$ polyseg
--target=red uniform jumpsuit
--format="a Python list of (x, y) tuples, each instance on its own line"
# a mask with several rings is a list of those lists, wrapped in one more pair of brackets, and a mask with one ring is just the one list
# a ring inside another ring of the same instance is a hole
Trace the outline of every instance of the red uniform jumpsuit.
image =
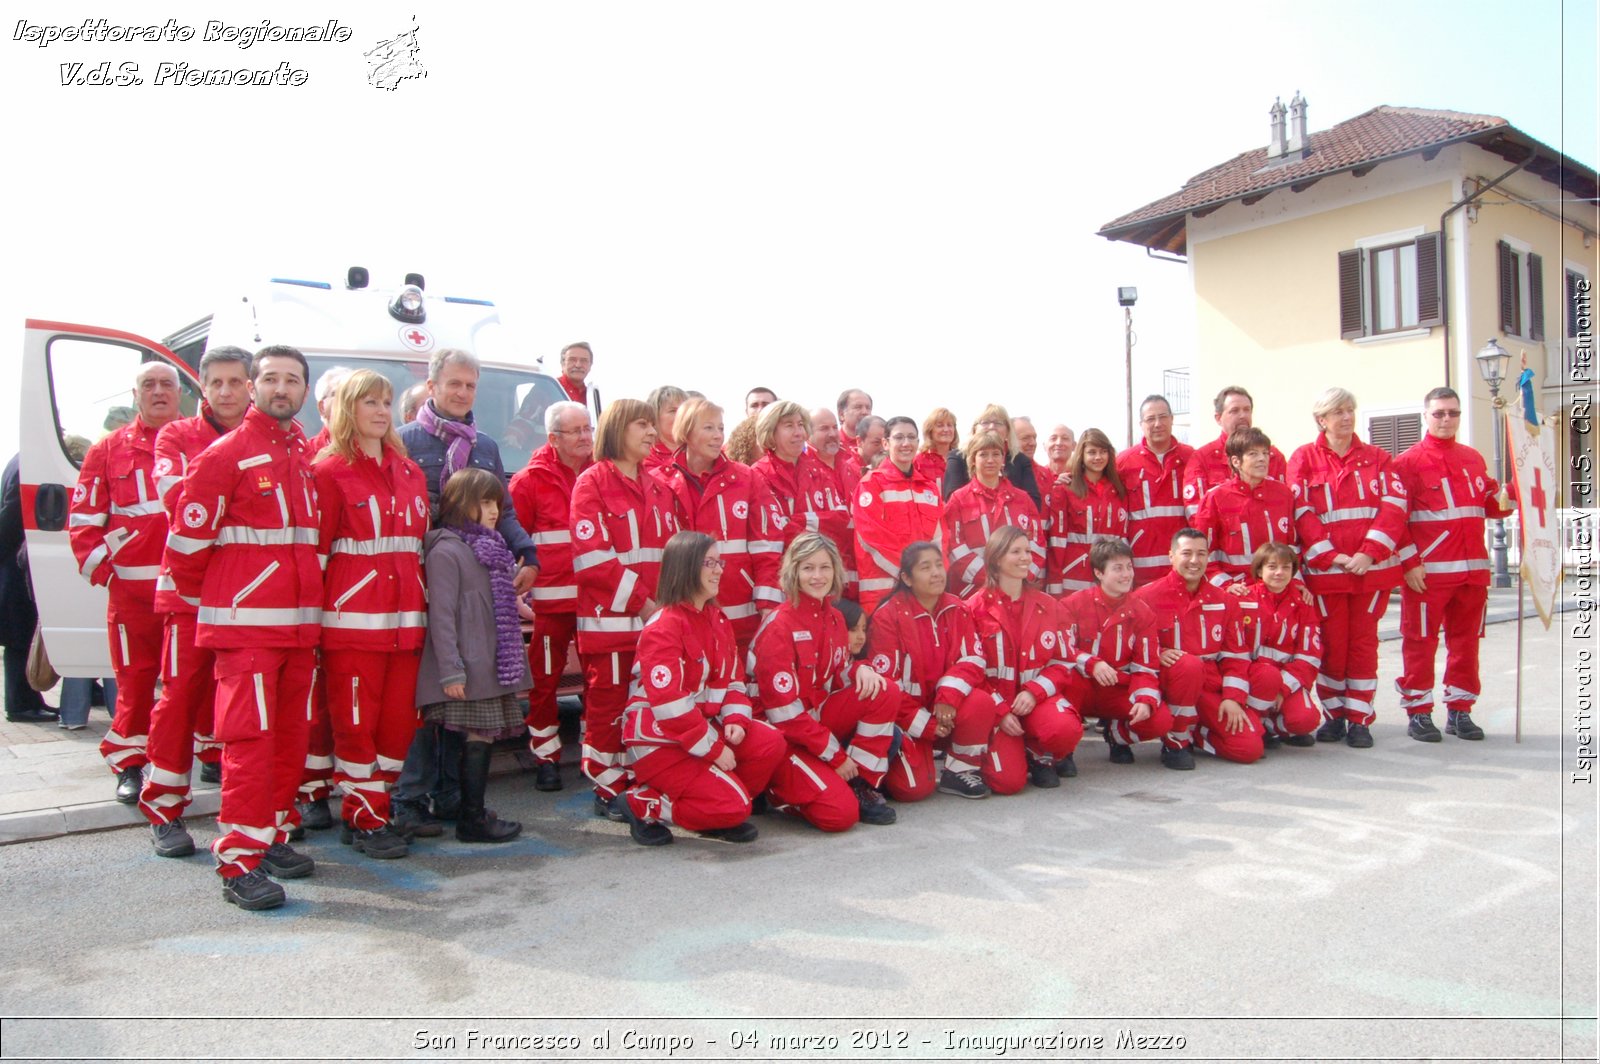
[(1129, 532), (1129, 518), (1125, 503), (1107, 476), (1097, 481), (1085, 481), (1085, 493), (1081, 497), (1066, 484), (1056, 484), (1049, 493), (1045, 516), (1048, 527), (1048, 552), (1045, 588), (1048, 594), (1059, 597), (1095, 587), (1095, 579), (1089, 563), (1089, 552), (1094, 540), (1105, 535), (1127, 539)]
[(778, 575), (783, 549), (783, 526), (787, 523), (765, 480), (748, 466), (719, 456), (703, 478), (693, 475), (681, 451), (672, 465), (656, 472), (675, 497), (681, 528), (707, 534), (717, 541), (724, 568), (717, 601), (722, 613), (732, 624), (741, 657), (748, 649), (763, 614), (783, 601)]
[(1028, 534), (1032, 552), (1031, 579), (1043, 580), (1046, 562), (1045, 526), (1031, 497), (1002, 477), (992, 491), (975, 479), (953, 492), (944, 505), (942, 516), (942, 533), (949, 576), (949, 590), (962, 599), (983, 586), (986, 580), (984, 548), (990, 535), (999, 528), (1012, 524)]
[(415, 463), (386, 446), (379, 461), (362, 454), (351, 462), (335, 454), (314, 464), (321, 519), (318, 550), (326, 556), (321, 647), (328, 713), (333, 733), (334, 779), (343, 790), (342, 819), (357, 830), (373, 830), (390, 821), (390, 787), (398, 777), (419, 722), (416, 706), (416, 678), (427, 630), (425, 586), (422, 569), (422, 538), (428, 527), (429, 499), (425, 477)]
[(835, 470), (845, 458), (841, 450), (834, 469), (829, 469), (811, 450), (803, 451), (795, 463), (786, 462), (770, 449), (751, 466), (766, 480), (787, 521), (782, 536), (785, 548), (801, 533), (807, 531), (819, 532), (829, 538), (840, 552), (846, 568), (844, 576), (846, 598), (856, 595), (853, 576), (855, 569), (853, 528), (849, 505), (838, 489), (839, 480)]
[(1427, 435), (1396, 459), (1393, 467), (1409, 500), (1408, 521), (1410, 537), (1426, 572), (1426, 591), (1417, 593), (1404, 586), (1401, 593), (1402, 674), (1396, 683), (1407, 715), (1432, 712), (1435, 660), (1442, 625), (1447, 658), (1443, 681), (1443, 700), (1448, 711), (1470, 712), (1480, 692), (1479, 643), (1483, 633), (1490, 573), (1485, 536), (1485, 520), (1508, 516), (1515, 511), (1498, 506), (1499, 484), (1488, 475), (1483, 457), (1468, 445)]
[[(892, 762), (884, 784), (890, 796), (900, 801), (917, 801), (930, 796), (936, 787), (934, 751), (937, 744), (947, 745), (945, 769), (952, 772), (981, 772), (998, 706), (987, 689), (984, 659), (970, 615), (956, 596), (944, 593), (930, 612), (911, 593), (902, 590), (884, 600), (870, 621), (868, 659), (873, 669), (897, 685), (902, 695), (896, 721), (905, 736), (898, 756)], [(955, 709), (954, 729), (946, 739), (936, 739), (935, 705), (947, 705)]]
[[(334, 754), (334, 730), (327, 703), (326, 673), (319, 646), (316, 670), (313, 675), (312, 712), (307, 744), (307, 751), (298, 794), (299, 802), (311, 802), (328, 798), (333, 790), (335, 773)], [(308, 462), (314, 463), (330, 441), (329, 427), (325, 425), (306, 442), (305, 452)], [(320, 545), (326, 549), (326, 541)]]
[[(1137, 590), (1132, 596), (1148, 605), (1154, 615), (1162, 650), (1176, 649), (1184, 652), (1172, 665), (1160, 668), (1160, 686), (1173, 718), (1172, 730), (1162, 742), (1168, 748), (1184, 748), (1194, 744), (1197, 727), (1203, 748), (1225, 759), (1246, 763), (1259, 759), (1263, 751), (1261, 721), (1248, 706), (1248, 650), (1243, 637), (1235, 595), (1202, 579), (1196, 591), (1190, 592), (1180, 574), (1171, 570), (1160, 580)], [(1221, 728), (1220, 705), (1224, 697), (1240, 704), (1250, 725), (1239, 733), (1229, 734)]]
[[(636, 784), (624, 794), (638, 819), (668, 821), (689, 830), (704, 831), (737, 826), (750, 815), (752, 798), (764, 792), (788, 752), (785, 737), (769, 724), (754, 721), (732, 626), (714, 604), (699, 608), (684, 602), (662, 608), (646, 625), (640, 637), (623, 735)], [(737, 760), (734, 769), (725, 772), (714, 761), (730, 746)], [(725, 733), (729, 725), (739, 725), (745, 733), (739, 744), (729, 743)]]
[(636, 478), (624, 475), (610, 460), (599, 461), (582, 472), (575, 480), (570, 517), (573, 540), (573, 565), (578, 588), (576, 641), (585, 672), (583, 772), (594, 782), (597, 796), (607, 801), (626, 789), (628, 776), (623, 757), (621, 726), (638, 639), (645, 621), (639, 614), (655, 593), (664, 544), (679, 529), (672, 494), (659, 479), (641, 470)]
[(919, 471), (936, 485), (942, 485), (947, 463), (947, 457), (931, 451), (922, 450), (917, 453), (914, 464)]
[(526, 718), (529, 750), (538, 761), (559, 765), (561, 751), (557, 694), (576, 628), (578, 590), (572, 564), (571, 501), (578, 473), (563, 463), (552, 446), (547, 444), (532, 454), (527, 465), (510, 479), (509, 491), (517, 517), (538, 549), (539, 571), (531, 594), (534, 613), (533, 630), (528, 652), (533, 685), (529, 695), (529, 710)]
[[(1056, 761), (1073, 754), (1083, 732), (1081, 717), (1066, 696), (1073, 652), (1069, 644), (1059, 603), (1045, 594), (1024, 587), (1021, 597), (1015, 600), (996, 587), (987, 587), (973, 594), (964, 604), (972, 617), (985, 661), (986, 685), (995, 706), (996, 725), (989, 738), (987, 762), (984, 767), (984, 780), (996, 794), (1013, 794), (1021, 790), (1027, 780), (1028, 756)], [(1036, 706), (1019, 720), (1025, 733), (1019, 737), (1006, 734), (998, 725), (1022, 690), (1034, 695)]]
[(853, 500), (852, 511), (855, 528), (856, 559), (860, 582), (860, 603), (869, 616), (880, 601), (895, 589), (901, 552), (912, 542), (929, 541), (940, 546), (942, 538), (941, 522), (943, 503), (938, 484), (925, 477), (913, 464), (909, 475), (891, 462), (887, 461), (861, 479)]
[[(575, 383), (566, 378), (563, 373), (556, 377), (557, 382), (566, 394), (569, 400), (582, 405), (588, 406), (588, 388), (586, 384), (581, 382)], [(542, 565), (543, 557), (541, 553), (540, 558)]]
[(1137, 588), (1156, 581), (1170, 568), (1169, 553), (1173, 535), (1188, 524), (1188, 514), (1183, 504), (1182, 483), (1184, 472), (1194, 453), (1189, 445), (1173, 440), (1164, 454), (1157, 456), (1146, 439), (1141, 444), (1118, 453), (1117, 469), (1127, 494), (1129, 542), (1134, 554)]
[[(177, 594), (170, 572), (164, 568), (156, 584), (155, 609), (163, 621), (161, 693), (152, 712), (148, 745), (149, 764), (140, 797), (140, 808), (152, 823), (165, 823), (183, 816), (191, 800), (190, 776), (194, 759), (213, 764), (221, 758), (221, 747), (213, 735), (215, 689), (214, 653), (195, 644), (198, 597), (187, 600)], [(153, 473), (171, 525), (189, 465), (207, 447), (225, 433), (202, 400), (201, 414), (167, 424), (157, 435)]]
[[(1162, 738), (1172, 729), (1172, 715), (1159, 692), (1159, 640), (1155, 616), (1147, 604), (1127, 594), (1114, 601), (1097, 586), (1070, 595), (1061, 602), (1067, 633), (1076, 652), (1075, 669), (1070, 679), (1067, 696), (1082, 718), (1097, 717), (1109, 722), (1108, 739), (1114, 744), (1131, 746), (1135, 742)], [(1117, 683), (1104, 687), (1094, 677), (1095, 666), (1102, 662), (1118, 672)], [(1128, 724), (1135, 703), (1148, 706), (1149, 715), (1137, 724)]]
[(658, 439), (641, 464), (641, 468), (648, 472), (663, 469), (671, 465), (675, 461), (678, 452), (670, 445)]
[(1251, 659), (1248, 669), (1248, 708), (1258, 714), (1267, 733), (1279, 736), (1309, 734), (1317, 727), (1319, 714), (1310, 694), (1322, 664), (1321, 618), (1316, 608), (1305, 601), (1302, 584), (1293, 580), (1283, 592), (1275, 594), (1262, 582), (1257, 581), (1237, 602), (1242, 635)]
[(69, 540), (82, 575), (93, 585), (109, 587), (107, 623), (112, 665), (118, 688), (114, 717), (99, 751), (114, 774), (148, 763), (146, 748), (162, 651), (162, 621), (153, 606), (167, 528), (167, 515), (153, 474), (156, 432), (137, 417), (91, 446), (84, 459), (71, 504)]
[(1403, 570), (1419, 566), (1407, 529), (1405, 498), (1387, 451), (1355, 439), (1344, 455), (1335, 454), (1321, 434), (1315, 443), (1296, 449), (1289, 462), (1288, 480), (1298, 500), (1314, 509), (1336, 554), (1367, 553), (1374, 565), (1358, 577), (1331, 563), (1332, 554), (1325, 552), (1302, 569), (1301, 576), (1316, 596), (1322, 620), (1322, 663), (1316, 689), (1327, 717), (1369, 726), (1375, 718), (1372, 707), (1377, 685), (1378, 626), (1389, 605), (1391, 590), (1401, 582)]
[(1236, 477), (1206, 494), (1193, 518), (1193, 527), (1206, 534), (1211, 548), (1206, 578), (1221, 588), (1235, 582), (1250, 583), (1253, 552), (1264, 543), (1281, 542), (1296, 548), (1307, 566), (1333, 558), (1335, 551), (1315, 513), (1280, 480), (1267, 479), (1252, 488)]
[(886, 682), (878, 696), (870, 700), (859, 697), (854, 687), (857, 671), (871, 666), (847, 658), (848, 634), (842, 614), (830, 604), (803, 595), (799, 604), (784, 603), (765, 617), (751, 648), (753, 687), (764, 719), (783, 733), (787, 741), (787, 756), (773, 775), (770, 790), (775, 805), (795, 812), (822, 831), (845, 831), (859, 820), (859, 802), (852, 789), (835, 771), (847, 758), (855, 762), (860, 777), (870, 786), (881, 784), (888, 770), (888, 757), (901, 695), (894, 684)]
[[(1210, 492), (1234, 479), (1235, 474), (1226, 452), (1226, 433), (1212, 442), (1195, 447), (1184, 466), (1182, 477), (1183, 489), (1182, 493), (1183, 503), (1190, 518), (1194, 517), (1201, 502)], [(1271, 447), (1267, 479), (1281, 482), (1286, 478), (1286, 459), (1276, 447)]]
[[(847, 510), (865, 473), (858, 454), (842, 447), (836, 454), (834, 464), (830, 467), (819, 458), (819, 463), (832, 471), (836, 486), (837, 497)], [(854, 600), (859, 599), (859, 574), (857, 570), (856, 552), (853, 534), (847, 533), (843, 542), (837, 544), (846, 568), (844, 597)]]
[(319, 517), (314, 481), (298, 424), (282, 429), (277, 421), (252, 406), (241, 425), (205, 450), (189, 468), (164, 555), (178, 594), (199, 599), (196, 643), (214, 650), (217, 683), (216, 736), (224, 745), (219, 837), (211, 846), (222, 875), (229, 878), (255, 870), (262, 853), (299, 823), (293, 802), (304, 765), (316, 648), (321, 632), (322, 572), (317, 551)]

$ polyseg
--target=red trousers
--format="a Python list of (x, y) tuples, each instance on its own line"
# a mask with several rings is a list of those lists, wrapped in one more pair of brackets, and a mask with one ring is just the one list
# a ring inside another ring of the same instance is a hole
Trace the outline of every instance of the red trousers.
[(628, 789), (630, 777), (623, 753), (622, 722), (635, 654), (630, 651), (581, 655), (586, 679), (584, 702), (584, 735), (582, 755), (582, 771), (594, 784), (596, 795), (606, 801)]
[[(858, 696), (853, 687), (838, 691), (827, 697), (818, 709), (818, 719), (845, 748), (846, 755), (857, 765), (859, 775), (870, 787), (880, 785), (888, 771), (887, 756), (901, 697), (897, 688), (886, 684), (881, 694), (869, 701)], [(771, 779), (770, 794), (777, 807), (797, 813), (820, 830), (832, 832), (847, 830), (859, 820), (859, 803), (852, 789), (833, 768), (814, 755), (791, 745)]]
[(100, 745), (100, 752), (113, 773), (148, 764), (147, 747), (151, 716), (155, 701), (155, 690), (161, 667), (163, 624), (161, 616), (152, 611), (120, 608), (114, 604), (108, 607), (108, 634), (113, 671), (117, 684), (117, 698), (112, 722)]
[[(1309, 735), (1319, 724), (1319, 714), (1306, 689), (1291, 691), (1284, 685), (1284, 673), (1279, 663), (1259, 658), (1251, 663), (1248, 674), (1249, 688), (1247, 708), (1257, 713), (1267, 733), (1279, 736)], [(1367, 722), (1350, 717), (1356, 723), (1368, 723), (1371, 719)]]
[(334, 735), (327, 707), (326, 676), (319, 657), (312, 679), (311, 715), (307, 748), (298, 791), (298, 802), (308, 802), (327, 798), (332, 794), (334, 779)]
[[(1216, 662), (1186, 654), (1171, 666), (1162, 670), (1162, 685), (1174, 718), (1174, 731), (1169, 734), (1169, 741), (1176, 739), (1181, 718), (1190, 720), (1193, 731), (1187, 730), (1177, 745), (1186, 746), (1196, 742), (1205, 751), (1225, 760), (1248, 764), (1258, 760), (1264, 752), (1263, 726), (1258, 715), (1244, 704), (1244, 697), (1235, 698), (1246, 716), (1246, 726), (1237, 733), (1229, 733), (1222, 724), (1219, 710), (1224, 697), (1221, 672)], [(1188, 711), (1180, 717), (1180, 705)]]
[(211, 845), (221, 876), (231, 878), (255, 870), (264, 851), (276, 841), (287, 841), (288, 830), (299, 822), (293, 803), (303, 769), (310, 724), (315, 651), (311, 649), (272, 648), (253, 650), (216, 650), (216, 736), (223, 744), (223, 779), (217, 824), (219, 836)]
[(994, 728), (997, 710), (993, 697), (981, 690), (967, 697), (957, 709), (952, 733), (943, 740), (936, 739), (936, 720), (931, 710), (923, 706), (920, 700), (903, 694), (896, 722), (905, 733), (901, 748), (885, 777), (884, 788), (893, 800), (906, 802), (922, 800), (931, 795), (936, 788), (935, 749), (941, 742), (947, 746), (945, 769), (956, 772), (979, 770), (987, 750), (988, 737)]
[(1318, 611), (1322, 616), (1322, 661), (1317, 683), (1317, 694), (1329, 719), (1343, 718), (1352, 723), (1370, 726), (1376, 718), (1372, 708), (1377, 686), (1378, 627), (1390, 604), (1390, 590), (1354, 594), (1331, 594), (1317, 596)]
[(1446, 663), (1443, 680), (1443, 700), (1447, 710), (1470, 712), (1480, 693), (1479, 648), (1485, 627), (1488, 587), (1459, 584), (1417, 593), (1403, 587), (1401, 597), (1402, 674), (1397, 681), (1401, 705), (1409, 715), (1432, 713), (1435, 662), (1442, 625), (1446, 646)]
[(1110, 686), (1102, 686), (1090, 678), (1074, 673), (1065, 695), (1079, 711), (1083, 718), (1098, 718), (1109, 723), (1108, 738), (1114, 744), (1130, 746), (1137, 742), (1164, 738), (1173, 728), (1173, 714), (1166, 704), (1158, 701), (1145, 719), (1136, 724), (1127, 723), (1134, 712), (1126, 677), (1119, 676), (1119, 682)]
[(765, 722), (739, 721), (746, 733), (739, 744), (730, 744), (737, 760), (734, 769), (725, 772), (708, 759), (697, 757), (678, 747), (636, 745), (632, 750), (636, 757), (631, 766), (637, 784), (626, 792), (626, 800), (640, 819), (668, 821), (687, 830), (702, 831), (737, 826), (750, 816), (752, 797), (766, 790), (776, 770), (789, 751), (783, 735)]
[(390, 791), (401, 770), (420, 718), (415, 702), (420, 651), (323, 650), (322, 654), (327, 717), (331, 725), (333, 752), (333, 778), (344, 794), (341, 813), (343, 821), (360, 830), (373, 830), (390, 821)]
[(576, 615), (536, 613), (528, 654), (533, 683), (529, 696), (529, 710), (525, 720), (529, 734), (528, 749), (538, 761), (559, 765), (561, 752), (557, 692), (576, 629)]
[(1083, 736), (1083, 723), (1078, 711), (1064, 694), (1038, 702), (1028, 714), (1019, 718), (1024, 733), (1021, 737), (1008, 735), (999, 728), (998, 721), (1009, 711), (1009, 703), (991, 693), (996, 723), (988, 740), (988, 756), (983, 769), (983, 778), (993, 793), (1005, 795), (1014, 794), (1023, 789), (1027, 780), (1027, 754), (1044, 755), (1058, 761), (1072, 754)]
[(221, 755), (220, 745), (212, 738), (215, 694), (214, 654), (210, 649), (195, 646), (195, 614), (168, 614), (165, 619), (163, 652), (161, 656), (162, 693), (151, 714), (148, 748), (149, 767), (140, 795), (140, 808), (152, 824), (164, 823), (183, 816), (191, 800), (190, 772), (197, 753), (201, 761), (214, 763)]

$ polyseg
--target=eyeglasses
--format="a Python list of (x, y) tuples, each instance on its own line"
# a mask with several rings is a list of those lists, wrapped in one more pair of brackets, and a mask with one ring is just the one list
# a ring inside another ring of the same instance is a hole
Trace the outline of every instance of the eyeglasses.
[(719, 571), (725, 568), (726, 562), (719, 558), (708, 558), (704, 560), (702, 564), (704, 568)]
[(1169, 414), (1145, 416), (1140, 423), (1147, 424), (1152, 424), (1164, 422), (1169, 422), (1173, 420), (1173, 414)]
[(896, 434), (889, 437), (889, 442), (894, 443), (909, 443), (914, 444), (918, 442), (918, 435)]
[(1460, 417), (1462, 412), (1458, 409), (1449, 409), (1447, 410), (1438, 410), (1429, 412), (1429, 417), (1435, 420), (1446, 420)]
[(551, 435), (574, 434), (579, 435), (594, 435), (594, 428), (590, 425), (585, 425), (576, 429), (570, 430), (554, 430), (549, 433)]

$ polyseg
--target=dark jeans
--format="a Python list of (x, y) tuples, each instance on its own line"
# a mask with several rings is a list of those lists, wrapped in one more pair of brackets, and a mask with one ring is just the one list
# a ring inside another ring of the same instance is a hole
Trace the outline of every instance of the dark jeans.
[(109, 715), (114, 713), (116, 694), (116, 684), (114, 678), (106, 678), (98, 681), (91, 678), (64, 678), (61, 684), (59, 716), (61, 726), (78, 726), (86, 724), (90, 714), (94, 687), (98, 683), (103, 685), (104, 696), (103, 701)]
[(28, 647), (14, 648), (8, 646), (4, 650), (3, 658), (5, 678), (5, 713), (9, 717), (32, 710), (49, 709), (40, 693), (32, 689), (26, 678), (26, 668), (28, 652)]
[(462, 733), (450, 731), (437, 725), (424, 724), (417, 729), (407, 754), (403, 768), (391, 794), (391, 802), (424, 808), (431, 797), (434, 809), (452, 810), (459, 805), (460, 791), (458, 768), (465, 738)]

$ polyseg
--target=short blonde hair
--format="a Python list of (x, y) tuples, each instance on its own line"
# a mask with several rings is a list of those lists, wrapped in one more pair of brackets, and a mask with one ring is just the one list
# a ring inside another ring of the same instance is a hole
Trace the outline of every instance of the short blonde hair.
[(624, 398), (611, 401), (602, 411), (596, 431), (594, 456), (596, 460), (615, 460), (621, 457), (627, 427), (636, 420), (643, 419), (654, 425), (656, 421), (655, 411), (649, 403), (635, 399)]
[(1347, 406), (1354, 412), (1357, 405), (1356, 397), (1349, 391), (1341, 387), (1333, 387), (1326, 390), (1314, 405), (1312, 411), (1314, 419), (1319, 419), (1340, 409)]
[(706, 398), (692, 397), (682, 403), (678, 409), (674, 423), (674, 440), (669, 442), (679, 447), (683, 447), (687, 445), (689, 435), (693, 430), (694, 425), (700, 418), (709, 414), (721, 415), (725, 413), (722, 407)]
[(803, 406), (792, 400), (780, 400), (766, 407), (759, 416), (756, 426), (756, 442), (759, 449), (763, 452), (771, 450), (779, 422), (789, 417), (799, 415), (807, 436), (811, 435), (812, 425), (809, 415)]
[(780, 564), (779, 583), (788, 602), (792, 605), (798, 604), (802, 594), (798, 581), (799, 566), (804, 560), (818, 553), (827, 553), (833, 567), (833, 580), (829, 593), (830, 600), (838, 598), (843, 592), (844, 568), (841, 556), (836, 546), (830, 538), (818, 532), (805, 532), (798, 535), (785, 551)]
[[(357, 431), (355, 417), (358, 404), (367, 397), (380, 396), (385, 404), (393, 404), (393, 386), (387, 378), (373, 370), (357, 370), (348, 374), (333, 388), (327, 423), (329, 443), (319, 456), (336, 455), (352, 463), (360, 453), (360, 447), (356, 440)], [(408, 453), (398, 436), (391, 415), (391, 423), (381, 443), (403, 457)]]

